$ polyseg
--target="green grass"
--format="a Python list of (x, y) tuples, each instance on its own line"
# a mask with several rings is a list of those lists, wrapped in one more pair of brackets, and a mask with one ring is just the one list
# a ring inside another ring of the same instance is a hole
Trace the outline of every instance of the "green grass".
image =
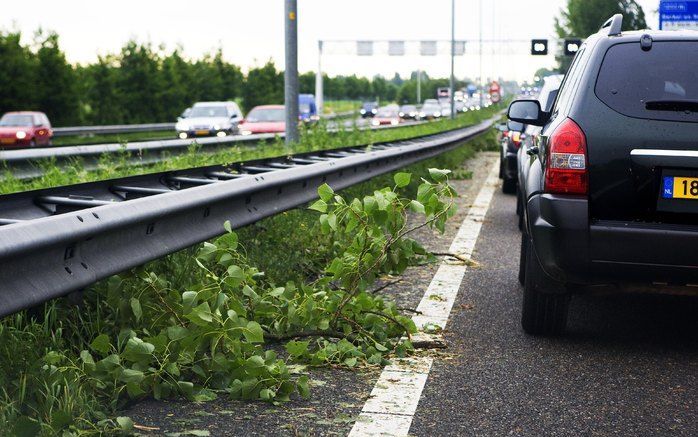
[(391, 129), (373, 130), (360, 130), (356, 128), (336, 133), (328, 133), (321, 125), (303, 132), (300, 142), (289, 147), (280, 139), (260, 143), (250, 146), (234, 145), (228, 148), (209, 153), (201, 153), (202, 149), (193, 144), (188, 153), (176, 155), (152, 165), (133, 165), (128, 162), (126, 155), (114, 154), (106, 154), (101, 158), (98, 170), (85, 170), (80, 159), (72, 160), (70, 165), (59, 168), (50, 160), (35, 163), (44, 169), (43, 175), (37, 179), (21, 180), (13, 177), (10, 171), (6, 168), (0, 184), (0, 194), (10, 193), (128, 176), (153, 172), (183, 169), (200, 166), (237, 162), (283, 155), (405, 139), (423, 135), (434, 134), (445, 130), (474, 124), (494, 115), (500, 109), (493, 107), (477, 112), (468, 112), (453, 120), (446, 119), (424, 124)]
[(325, 100), (324, 105), (323, 112), (326, 114), (338, 113), (352, 111), (359, 111), (362, 101), (342, 100)]
[(143, 141), (161, 139), (178, 139), (175, 130), (165, 130), (163, 131), (155, 131), (113, 134), (96, 134), (74, 135), (54, 137), (52, 141), (54, 146), (57, 147), (86, 144), (124, 143), (131, 141)]
[[(71, 427), (72, 431), (88, 434), (118, 432), (115, 419), (124, 404), (116, 394), (108, 396), (95, 390), (94, 381), (86, 380), (78, 370), (81, 350), (89, 349), (91, 342), (101, 333), (115, 334), (128, 323), (120, 319), (120, 313), (107, 303), (108, 297), (114, 293), (114, 281), (104, 280), (85, 291), (85, 301), (82, 307), (75, 307), (62, 300), (55, 300), (30, 313), (25, 311), (0, 321), (0, 429), (12, 431), (23, 425), (36, 432), (36, 424), (19, 422), (18, 417), (27, 416), (40, 421), (42, 435), (53, 435)], [(289, 280), (301, 281), (314, 278), (335, 252), (332, 239), (320, 231), (316, 213), (305, 208), (298, 208), (269, 218), (239, 230), (238, 234), (250, 264), (266, 272), (268, 280), (281, 285)], [(194, 284), (198, 279), (196, 262), (193, 255), (198, 248), (190, 248), (150, 263), (121, 276), (134, 280), (151, 272), (174, 284)], [(411, 196), (416, 190), (416, 182), (431, 167), (455, 169), (479, 150), (491, 149), (495, 144), (493, 130), (452, 151), (402, 170), (413, 173), (413, 183), (404, 190)], [(393, 185), (392, 175), (386, 174), (343, 191), (346, 198), (359, 197), (385, 186)], [(424, 126), (436, 130), (437, 124)], [(391, 131), (375, 132), (381, 136)], [(445, 122), (440, 128), (452, 127)], [(65, 371), (57, 372), (55, 367), (61, 367)]]

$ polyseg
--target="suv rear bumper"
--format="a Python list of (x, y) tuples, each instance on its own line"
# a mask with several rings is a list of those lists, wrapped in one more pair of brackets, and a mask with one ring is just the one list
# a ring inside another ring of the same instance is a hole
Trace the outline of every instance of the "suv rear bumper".
[(587, 199), (561, 195), (540, 194), (532, 196), (527, 205), (530, 232), (535, 250), (543, 268), (552, 278), (560, 282), (573, 285), (588, 285), (665, 283), (675, 285), (698, 284), (698, 230), (698, 226), (684, 226), (602, 221), (590, 222)]

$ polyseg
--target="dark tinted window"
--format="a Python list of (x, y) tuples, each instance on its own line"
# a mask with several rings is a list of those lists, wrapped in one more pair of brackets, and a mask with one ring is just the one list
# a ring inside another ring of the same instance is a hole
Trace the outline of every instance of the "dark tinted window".
[(557, 112), (561, 108), (566, 107), (572, 95), (574, 89), (578, 81), (581, 71), (582, 58), (585, 51), (584, 45), (576, 54), (568, 72), (565, 76), (558, 92), (559, 96), (555, 102), (553, 112)]
[(698, 44), (694, 41), (653, 42), (651, 50), (643, 51), (638, 43), (630, 43), (615, 45), (607, 51), (598, 77), (595, 90), (596, 94), (606, 105), (625, 115), (640, 118), (679, 121), (698, 121)]

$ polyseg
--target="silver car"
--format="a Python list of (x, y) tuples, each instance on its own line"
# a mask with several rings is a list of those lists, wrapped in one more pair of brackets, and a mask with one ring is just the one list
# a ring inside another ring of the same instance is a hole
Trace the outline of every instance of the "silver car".
[(179, 138), (183, 139), (201, 136), (215, 136), (222, 137), (238, 133), (238, 125), (243, 119), (243, 115), (238, 105), (234, 102), (198, 102), (189, 109), (185, 111), (176, 124), (176, 130)]

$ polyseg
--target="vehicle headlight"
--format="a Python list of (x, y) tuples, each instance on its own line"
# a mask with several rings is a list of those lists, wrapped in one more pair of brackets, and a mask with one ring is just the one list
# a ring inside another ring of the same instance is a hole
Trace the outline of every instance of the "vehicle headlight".
[(26, 132), (22, 131), (18, 131), (16, 134), (16, 138), (18, 139), (22, 139), (26, 138), (27, 135)]
[(376, 126), (380, 125), (380, 122), (378, 120), (374, 120), (370, 123), (374, 126)]
[(217, 137), (224, 137), (228, 134), (224, 131), (220, 131), (216, 133)]
[(405, 113), (404, 112), (400, 112), (399, 115), (400, 117), (404, 117), (405, 115)]
[(420, 112), (419, 115), (420, 117), (424, 117), (427, 115), (423, 112)]
[(437, 111), (438, 112), (434, 112), (434, 116), (436, 117), (440, 117), (441, 116), (441, 112)]
[(186, 132), (180, 132), (179, 135), (178, 135), (180, 139), (186, 139), (188, 136)]
[(361, 114), (365, 114), (366, 112), (366, 110), (365, 109), (361, 109), (360, 112)]
[(240, 130), (240, 134), (245, 136), (250, 135), (253, 133), (249, 130)]
[(397, 119), (393, 119), (392, 121), (391, 119), (391, 125), (395, 125), (399, 124), (399, 121)]
[(377, 111), (376, 109), (372, 109), (371, 111), (374, 115), (375, 113), (376, 115)]
[(187, 125), (184, 123), (177, 123), (175, 127), (176, 130), (179, 131), (186, 131), (189, 129)]

